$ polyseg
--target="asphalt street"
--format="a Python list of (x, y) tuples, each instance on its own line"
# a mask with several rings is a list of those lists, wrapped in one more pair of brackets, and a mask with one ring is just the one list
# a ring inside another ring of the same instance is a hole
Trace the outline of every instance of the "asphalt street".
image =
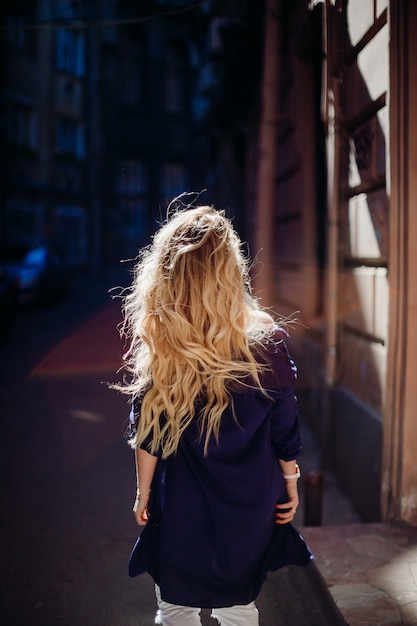
[[(127, 577), (127, 559), (138, 532), (131, 511), (135, 489), (133, 454), (123, 438), (128, 411), (126, 398), (109, 389), (105, 382), (119, 380), (117, 372), (123, 350), (117, 329), (120, 318), (120, 301), (109, 296), (108, 290), (117, 285), (126, 285), (129, 280), (127, 271), (117, 271), (76, 277), (69, 299), (45, 307), (20, 311), (10, 341), (0, 347), (0, 413), (2, 422), (1, 451), (1, 515), (2, 525), (0, 558), (2, 575), (0, 622), (6, 626), (149, 626), (154, 623), (155, 605), (152, 580), (146, 575), (133, 580)], [(303, 568), (286, 568), (270, 576), (258, 600), (262, 626), (324, 626), (331, 623), (325, 616), (322, 600), (313, 589)], [(203, 611), (203, 626), (216, 625), (207, 611)]]

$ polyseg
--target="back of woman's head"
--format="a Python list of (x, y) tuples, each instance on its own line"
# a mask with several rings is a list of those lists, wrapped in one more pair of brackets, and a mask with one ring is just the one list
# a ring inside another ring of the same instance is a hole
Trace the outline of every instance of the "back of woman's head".
[[(148, 258), (154, 271), (150, 271), (145, 260), (140, 281), (148, 280), (149, 291), (146, 295), (148, 313), (153, 316), (152, 325), (160, 338), (162, 334), (172, 350), (182, 350), (184, 341), (210, 346), (216, 351), (225, 335), (234, 331), (242, 332), (248, 323), (248, 310), (245, 301), (247, 290), (247, 263), (240, 249), (240, 242), (229, 221), (222, 212), (203, 206), (189, 210), (176, 213), (156, 235)], [(223, 347), (229, 357), (229, 350)]]
[[(152, 433), (152, 451), (161, 446), (165, 456), (176, 450), (182, 432), (193, 418), (196, 398), (205, 398), (205, 407), (200, 415), (202, 428), (206, 433), (205, 438), (206, 450), (211, 434), (218, 438), (221, 416), (230, 399), (230, 385), (246, 385), (250, 381), (260, 388), (259, 372), (263, 368), (257, 362), (251, 347), (251, 340), (267, 332), (264, 322), (252, 324), (260, 308), (250, 294), (247, 261), (242, 253), (240, 240), (223, 212), (208, 206), (202, 206), (173, 213), (154, 237), (151, 245), (143, 253), (137, 264), (132, 289), (124, 301), (124, 331), (130, 338), (127, 367), (133, 376), (133, 381), (123, 389), (143, 397), (141, 418), (135, 446)], [(160, 417), (163, 412), (167, 419), (161, 431)], [(252, 337), (247, 329), (252, 325)]]

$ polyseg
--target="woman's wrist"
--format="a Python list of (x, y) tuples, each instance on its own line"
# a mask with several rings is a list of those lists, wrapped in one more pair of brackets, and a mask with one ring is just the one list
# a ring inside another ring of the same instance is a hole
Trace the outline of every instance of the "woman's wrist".
[(141, 498), (145, 498), (150, 496), (150, 490), (147, 492), (142, 491), (139, 489), (137, 489), (136, 494), (137, 499)]
[(299, 464), (295, 464), (295, 472), (290, 474), (284, 473), (282, 474), (285, 480), (297, 480), (301, 475), (300, 469), (298, 465)]

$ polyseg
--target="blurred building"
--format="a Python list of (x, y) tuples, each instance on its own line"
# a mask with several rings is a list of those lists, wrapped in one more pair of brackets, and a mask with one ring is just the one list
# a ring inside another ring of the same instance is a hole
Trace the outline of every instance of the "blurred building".
[[(158, 222), (164, 218), (168, 202), (184, 191), (204, 191), (204, 202), (212, 202), (221, 192), (223, 203), (240, 219), (236, 206), (239, 192), (236, 155), (223, 137), (219, 140), (218, 126), (214, 119), (223, 91), (224, 68), (231, 70), (230, 60), (243, 50), (242, 42), (226, 50), (224, 32), (241, 31), (239, 15), (248, 2), (193, 2), (189, 0), (58, 0), (18, 0), (1, 7), (2, 89), (0, 196), (0, 241), (33, 244), (49, 238), (60, 245), (70, 266), (95, 268), (135, 256), (139, 248), (147, 243)], [(234, 115), (234, 124), (248, 105), (243, 102), (237, 115), (223, 111), (223, 118)], [(240, 94), (242, 84), (233, 73), (232, 84)], [(218, 189), (215, 180), (219, 175), (227, 182)], [(251, 47), (246, 46), (240, 60), (244, 62)], [(218, 152), (224, 152), (222, 159), (217, 158)], [(262, 24), (260, 10), (257, 23)], [(221, 163), (217, 172), (214, 163)]]
[[(85, 111), (88, 86), (86, 77), (85, 34), (80, 25), (81, 16), (73, 3), (62, 4), (50, 2), (17, 2), (9, 6), (2, 6), (2, 57), (2, 100), (0, 196), (1, 200), (1, 239), (13, 243), (35, 244), (42, 240), (53, 238), (64, 244), (68, 263), (75, 265), (84, 265), (90, 257), (88, 197), (88, 145), (86, 139), (88, 128)], [(74, 28), (58, 28), (59, 24), (65, 25), (70, 20)]]

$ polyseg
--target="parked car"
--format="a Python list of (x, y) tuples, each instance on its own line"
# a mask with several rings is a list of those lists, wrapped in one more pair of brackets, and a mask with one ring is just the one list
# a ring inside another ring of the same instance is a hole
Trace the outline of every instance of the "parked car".
[(17, 300), (20, 304), (49, 302), (67, 296), (69, 292), (70, 280), (70, 272), (59, 250), (48, 243), (36, 246), (14, 245), (1, 246), (0, 251), (0, 269), (6, 273), (15, 284), (17, 292)]

